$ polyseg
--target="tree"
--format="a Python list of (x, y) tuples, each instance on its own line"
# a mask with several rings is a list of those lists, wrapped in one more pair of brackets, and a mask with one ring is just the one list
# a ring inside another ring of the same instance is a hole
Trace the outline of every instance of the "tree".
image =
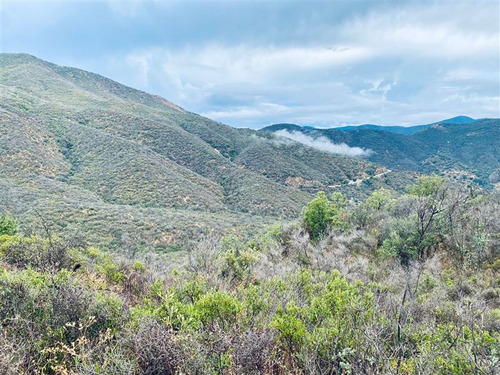
[(407, 188), (408, 194), (419, 197), (428, 197), (432, 196), (436, 194), (443, 188), (444, 184), (444, 178), (436, 175), (429, 176), (422, 176), (418, 178), (415, 184), (409, 185)]
[(431, 176), (423, 176), (418, 178), (415, 184), (408, 186), (407, 190), (410, 195), (416, 197), (416, 208), (417, 230), (418, 235), (417, 242), (417, 255), (421, 258), (424, 254), (425, 250), (429, 248), (429, 245), (433, 243), (436, 235), (442, 232), (437, 224), (441, 215), (445, 209), (445, 202), (448, 195), (448, 189), (445, 185), (444, 178), (434, 175)]
[(5, 214), (0, 217), (0, 235), (13, 235), (17, 234), (17, 224), (16, 220), (10, 217), (6, 214)]
[(390, 207), (391, 199), (391, 193), (388, 189), (382, 188), (373, 192), (370, 197), (367, 198), (365, 202), (367, 206), (377, 211)]
[(330, 227), (343, 228), (348, 225), (344, 209), (347, 202), (346, 197), (341, 193), (336, 193), (332, 194), (332, 201), (329, 200), (324, 192), (319, 192), (316, 197), (306, 206), (303, 212), (303, 223), (312, 240), (316, 241), (326, 234), (326, 233)]
[(331, 210), (330, 203), (327, 198), (325, 193), (321, 191), (316, 195), (318, 196), (308, 203), (303, 212), (303, 220), (305, 227), (309, 234), (312, 240), (317, 240), (326, 233), (331, 221)]
[(417, 232), (415, 230), (415, 220), (411, 217), (404, 219), (394, 219), (390, 220), (390, 231), (388, 237), (384, 240), (382, 245), (377, 252), (384, 257), (398, 257), (403, 267), (408, 267), (418, 253), (418, 241), (419, 237)]

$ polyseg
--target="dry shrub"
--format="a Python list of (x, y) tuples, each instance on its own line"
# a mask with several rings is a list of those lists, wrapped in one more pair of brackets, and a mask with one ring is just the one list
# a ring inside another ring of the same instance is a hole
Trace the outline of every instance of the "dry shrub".
[(7, 336), (7, 332), (2, 330), (0, 333), (0, 373), (6, 375), (12, 375), (25, 374), (29, 372), (29, 357), (18, 343)]
[(186, 359), (174, 332), (163, 324), (153, 320), (144, 320), (139, 323), (137, 331), (125, 339), (125, 344), (131, 352), (132, 357), (136, 360), (141, 374), (147, 374), (151, 375), (158, 374), (176, 374), (186, 361)]
[(73, 261), (70, 256), (68, 246), (62, 242), (54, 239), (44, 240), (34, 237), (28, 238), (18, 239), (11, 241), (4, 247), (2, 257), (5, 262), (15, 267), (24, 268), (31, 267), (42, 272), (49, 272), (54, 273), (64, 269), (68, 269), (72, 267)]
[(273, 332), (266, 330), (257, 331), (249, 329), (239, 337), (237, 339), (234, 345), (234, 369), (236, 373), (243, 374), (255, 374), (268, 373), (273, 366), (272, 362), (273, 354), (272, 352), (275, 344)]
[(328, 237), (321, 241), (316, 245), (311, 253), (312, 263), (313, 268), (328, 272), (336, 269), (350, 280), (359, 280), (365, 282), (369, 281), (369, 262), (368, 255), (373, 253), (373, 238), (369, 236), (363, 231), (356, 230), (346, 233), (330, 232)]
[(142, 263), (136, 262), (134, 265), (126, 267), (123, 271), (126, 277), (123, 283), (122, 289), (123, 289), (125, 300), (130, 304), (134, 304), (141, 300), (145, 294), (146, 294), (150, 291), (153, 280), (152, 275), (143, 268)]
[(214, 234), (210, 234), (199, 241), (191, 250), (188, 254), (188, 269), (193, 272), (207, 275), (216, 274), (219, 267), (218, 260), (221, 251), (220, 240), (220, 236)]

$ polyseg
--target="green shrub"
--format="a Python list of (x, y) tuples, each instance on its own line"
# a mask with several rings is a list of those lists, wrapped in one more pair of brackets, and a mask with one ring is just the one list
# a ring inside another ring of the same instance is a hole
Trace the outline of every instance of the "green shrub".
[(19, 236), (0, 236), (0, 256), (6, 262), (14, 266), (24, 268), (31, 267), (40, 271), (53, 272), (57, 272), (63, 269), (70, 269), (74, 265), (75, 261), (66, 244), (56, 238), (49, 240), (36, 237), (32, 237), (28, 238)]
[(10, 217), (6, 214), (3, 214), (0, 218), (0, 236), (3, 235), (8, 235), (12, 236), (16, 235), (18, 230), (17, 225), (17, 223), (15, 219)]
[(289, 302), (285, 308), (280, 307), (273, 319), (270, 326), (278, 331), (279, 334), (278, 339), (289, 351), (297, 351), (300, 347), (305, 339), (306, 329), (304, 322), (300, 318), (299, 309), (294, 302)]
[(436, 175), (432, 175), (430, 176), (422, 176), (418, 178), (415, 184), (407, 186), (407, 190), (409, 194), (419, 197), (427, 197), (431, 196), (436, 193), (443, 188), (444, 184), (444, 178)]
[(239, 281), (248, 280), (251, 276), (253, 267), (258, 260), (258, 253), (249, 247), (248, 249), (242, 251), (236, 250), (229, 251), (225, 253), (223, 257), (224, 263), (222, 270), (222, 276), (231, 278)]
[(377, 211), (390, 208), (391, 198), (391, 193), (388, 189), (382, 188), (375, 191), (366, 199), (365, 204), (369, 207)]
[(243, 305), (235, 298), (223, 292), (216, 292), (212, 293), (209, 293), (200, 298), (195, 305), (195, 310), (203, 324), (207, 324), (215, 320), (217, 320), (223, 327), (227, 327), (231, 324), (235, 323), (237, 317), (243, 309)]
[(316, 241), (326, 234), (329, 228), (334, 227), (332, 228), (346, 229), (349, 225), (347, 219), (347, 215), (345, 211), (346, 199), (345, 195), (338, 193), (334, 193), (329, 201), (324, 192), (319, 192), (313, 200), (307, 204), (302, 213), (302, 219), (306, 230), (313, 241)]

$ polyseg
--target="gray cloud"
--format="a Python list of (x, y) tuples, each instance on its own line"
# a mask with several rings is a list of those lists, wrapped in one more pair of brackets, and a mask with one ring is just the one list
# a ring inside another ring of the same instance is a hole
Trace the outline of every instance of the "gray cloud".
[[(498, 17), (492, 10), (498, 5), (483, 3), (483, 8), (473, 4), (461, 3), (455, 6), (441, 3), (403, 3), (389, 8), (374, 8), (370, 11), (347, 15), (339, 24), (331, 24), (320, 18), (317, 25), (305, 17), (301, 26), (306, 35), (316, 30), (317, 40), (293, 44), (243, 40), (239, 43), (218, 40), (175, 49), (157, 47), (130, 52), (126, 60), (135, 65), (143, 76), (146, 66), (150, 78), (145, 84), (146, 88), (164, 82), (154, 90), (166, 93), (167, 98), (208, 117), (237, 126), (259, 127), (276, 122), (288, 122), (321, 126), (363, 123), (406, 125), (426, 123), (461, 114), (477, 117), (500, 117), (498, 106), (499, 33), (494, 25)], [(324, 35), (330, 36), (330, 42), (322, 41)], [(476, 19), (482, 23), (471, 22), (471, 18)]]
[(3, 50), (32, 53), (57, 63), (75, 66), (102, 74), (125, 84), (163, 96), (187, 109), (234, 126), (258, 128), (272, 123), (285, 122), (327, 127), (346, 124), (374, 123), (392, 125), (407, 125), (428, 123), (461, 114), (476, 117), (499, 117), (500, 61), (499, 4), (495, 1), (449, 1), (263, 2), (210, 2), (118, 1), (96, 2), (39, 3), (31, 10), (31, 3), (7, 2), (3, 7)]
[(351, 147), (344, 143), (336, 144), (332, 142), (327, 138), (323, 136), (317, 137), (313, 137), (300, 132), (294, 131), (291, 132), (284, 129), (274, 132), (276, 135), (290, 139), (321, 151), (349, 156), (360, 157), (369, 157), (374, 152), (370, 149), (365, 149), (358, 147)]

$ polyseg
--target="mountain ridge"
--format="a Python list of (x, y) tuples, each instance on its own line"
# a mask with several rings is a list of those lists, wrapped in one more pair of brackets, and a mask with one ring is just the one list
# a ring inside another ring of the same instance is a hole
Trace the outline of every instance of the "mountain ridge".
[[(173, 210), (190, 210), (204, 232), (208, 231), (215, 214), (226, 228), (235, 226), (240, 214), (242, 222), (255, 228), (270, 217), (295, 217), (318, 190), (332, 190), (331, 186), (338, 186), (352, 197), (363, 197), (378, 186), (399, 190), (412, 178), (411, 174), (392, 174), (370, 186), (352, 187), (348, 182), (373, 175), (379, 166), (365, 160), (322, 152), (295, 142), (284, 142), (280, 137), (248, 129), (237, 129), (187, 111), (164, 99), (120, 84), (101, 76), (78, 69), (58, 66), (28, 55), (0, 54), (1, 133), (0, 138), (0, 178), (8, 189), (0, 197), (0, 203), (23, 221), (33, 220), (35, 213), (29, 203), (12, 200), (12, 196), (29, 196), (48, 212), (55, 213), (93, 222), (87, 215), (96, 208), (89, 207), (84, 196), (89, 194), (89, 201), (102, 208), (97, 216), (106, 216), (103, 210), (137, 212), (131, 216), (145, 217), (139, 226), (147, 228), (146, 222), (155, 222), (159, 220), (155, 215), (171, 217)], [(114, 238), (111, 242), (120, 243), (120, 226), (129, 228), (127, 223), (116, 224), (115, 234), (103, 233), (102, 238)], [(151, 242), (168, 246), (173, 240), (162, 240), (166, 235), (162, 228)], [(173, 232), (186, 232), (186, 222), (180, 219), (181, 228), (169, 228)], [(148, 217), (139, 212), (149, 212), (155, 217)], [(64, 206), (72, 213), (64, 214)], [(58, 223), (63, 219), (53, 218)]]
[(415, 132), (408, 134), (384, 131), (378, 129), (362, 128), (343, 130), (338, 128), (324, 129), (305, 128), (294, 124), (278, 124), (262, 128), (261, 131), (274, 133), (285, 131), (307, 135), (313, 139), (323, 137), (336, 144), (344, 143), (352, 147), (362, 147), (374, 151), (367, 159), (392, 169), (413, 171), (421, 173), (433, 173), (450, 174), (460, 179), (468, 179), (487, 187), (492, 187), (499, 182), (498, 176), (500, 168), (500, 142), (496, 141), (500, 138), (500, 119), (481, 119), (462, 123), (450, 122), (440, 122), (431, 124)]
[(350, 131), (353, 130), (367, 129), (376, 130), (408, 135), (416, 132), (433, 125), (442, 124), (459, 124), (470, 123), (485, 119), (487, 118), (475, 119), (463, 115), (431, 123), (430, 124), (406, 126), (390, 125), (363, 124), (357, 125), (350, 125), (335, 127), (323, 127), (319, 128), (307, 125), (302, 126), (297, 124), (283, 123), (272, 124), (260, 129), (265, 129), (270, 127), (284, 125), (293, 125), (304, 128), (314, 130), (333, 130), (333, 129)]

